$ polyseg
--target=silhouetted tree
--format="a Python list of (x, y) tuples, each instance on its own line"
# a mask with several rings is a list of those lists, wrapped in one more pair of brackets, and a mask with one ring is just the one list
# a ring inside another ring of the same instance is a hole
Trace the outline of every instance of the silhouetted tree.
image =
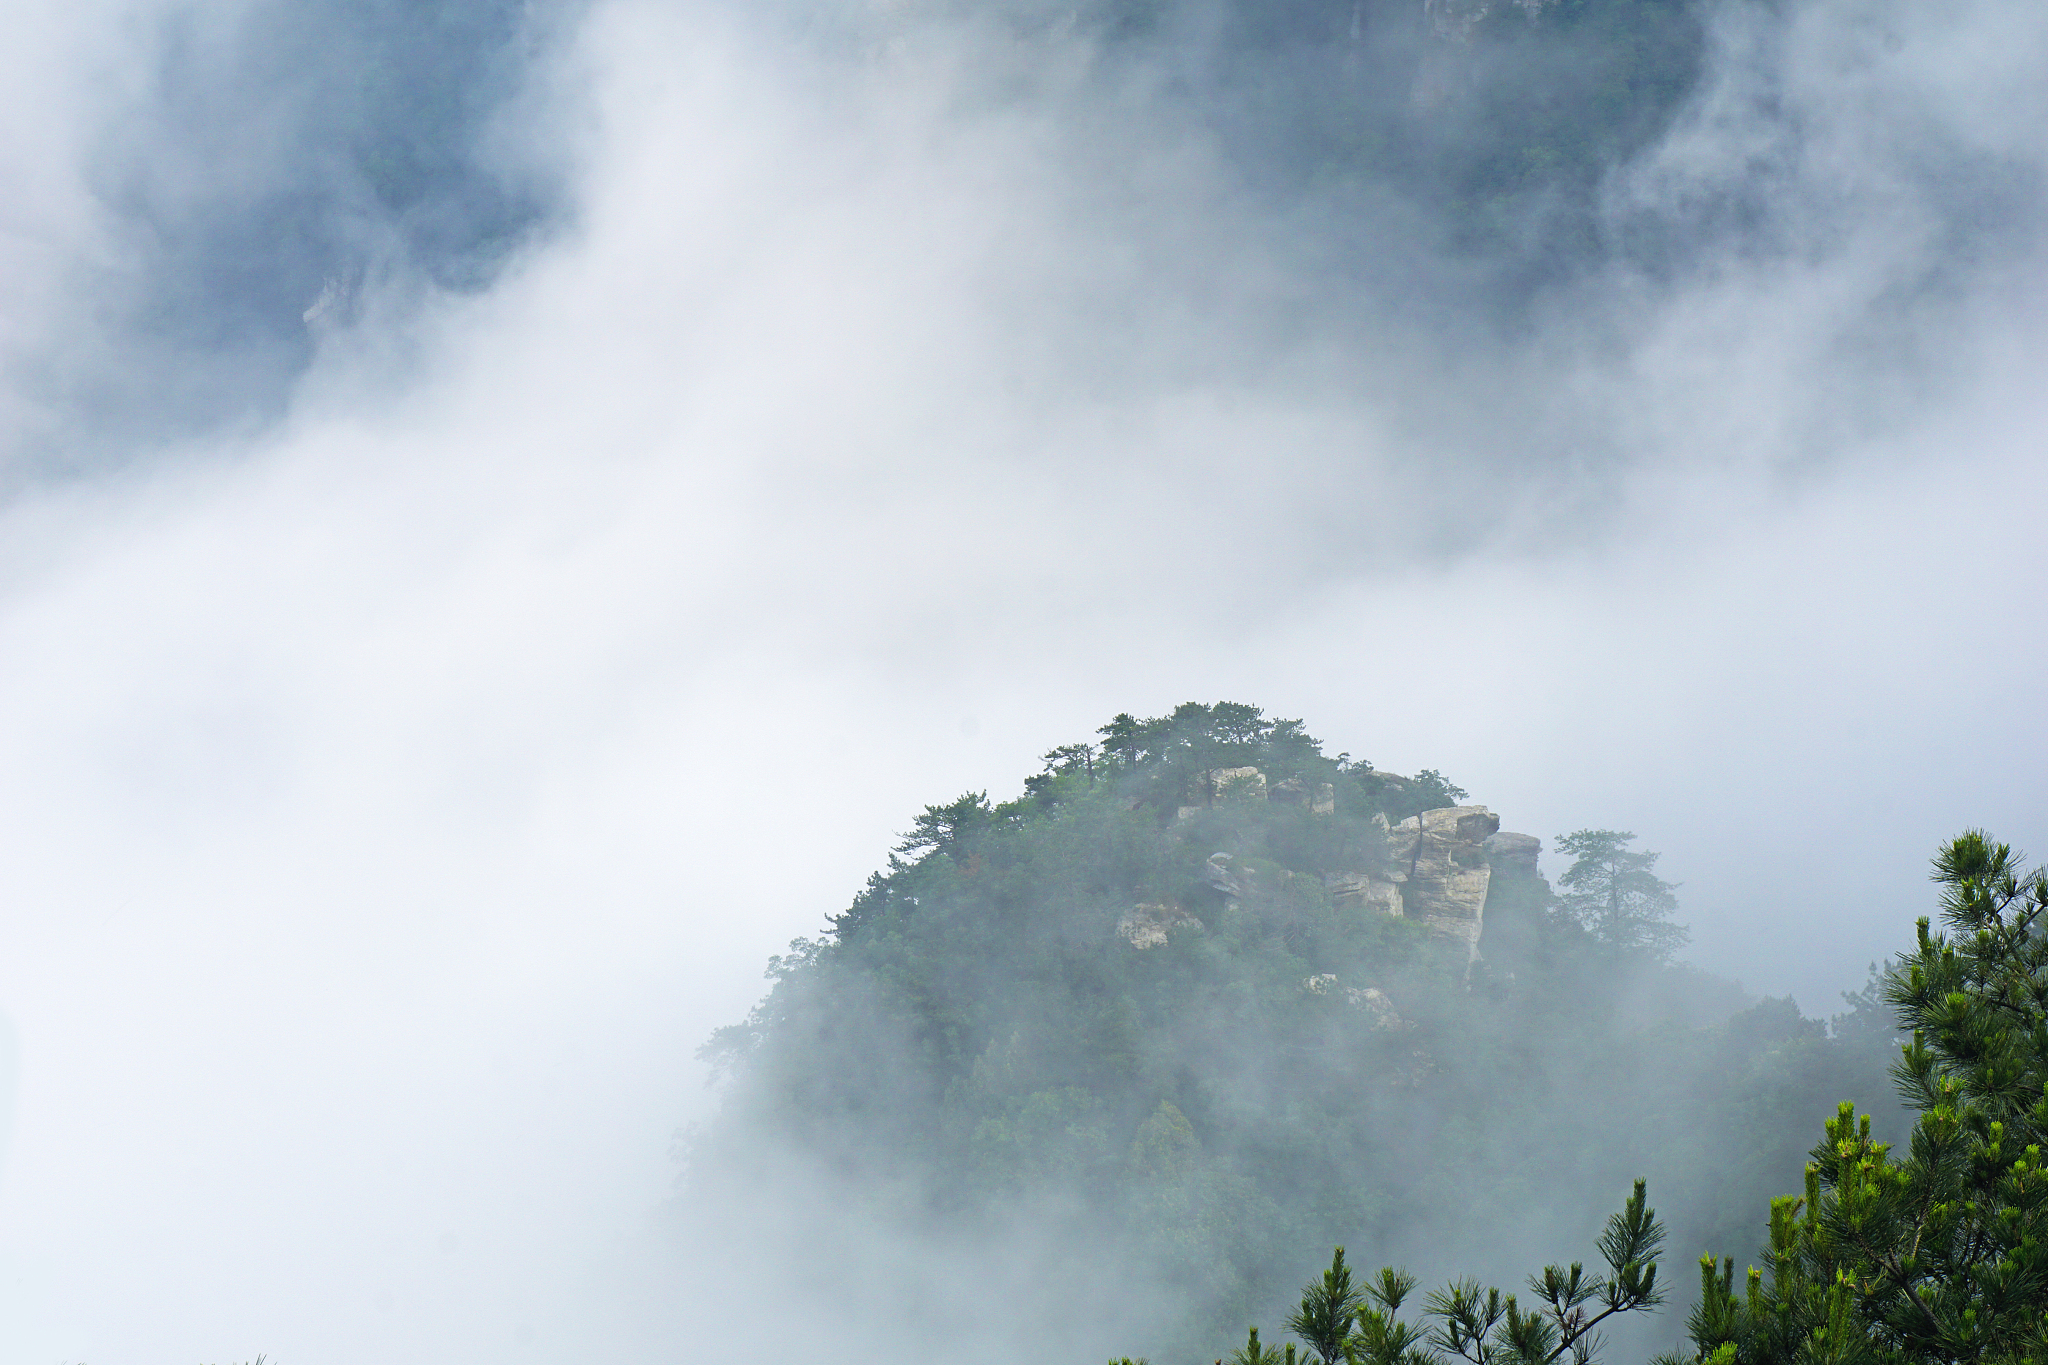
[(1556, 849), (1575, 860), (1560, 879), (1559, 909), (1603, 944), (1623, 954), (1639, 954), (1665, 962), (1690, 939), (1686, 928), (1669, 920), (1676, 907), (1675, 884), (1662, 881), (1653, 874), (1659, 854), (1628, 849), (1636, 836), (1626, 831), (1583, 829), (1557, 839)]
[[(1588, 1278), (1581, 1263), (1548, 1266), (1527, 1282), (1537, 1305), (1524, 1311), (1515, 1296), (1466, 1278), (1427, 1295), (1425, 1316), (1435, 1321), (1425, 1332), (1400, 1320), (1399, 1311), (1416, 1282), (1407, 1272), (1387, 1267), (1363, 1287), (1355, 1285), (1342, 1247), (1336, 1247), (1330, 1268), (1304, 1287), (1300, 1305), (1286, 1325), (1326, 1365), (1444, 1365), (1440, 1350), (1477, 1365), (1548, 1365), (1568, 1355), (1576, 1365), (1588, 1365), (1599, 1345), (1599, 1324), (1616, 1315), (1655, 1308), (1664, 1296), (1657, 1286), (1656, 1257), (1664, 1238), (1663, 1226), (1647, 1203), (1645, 1182), (1638, 1180), (1622, 1209), (1610, 1217), (1597, 1245), (1611, 1272), (1606, 1278)], [(1260, 1356), (1255, 1328), (1248, 1349), (1232, 1358), (1267, 1365), (1273, 1356)]]
[(913, 856), (929, 853), (953, 853), (963, 841), (987, 828), (997, 817), (984, 792), (970, 792), (943, 806), (928, 806), (914, 819), (912, 827), (895, 849), (896, 854)]

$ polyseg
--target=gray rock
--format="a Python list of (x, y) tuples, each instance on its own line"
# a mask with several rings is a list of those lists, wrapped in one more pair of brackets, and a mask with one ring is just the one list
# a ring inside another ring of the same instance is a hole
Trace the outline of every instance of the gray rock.
[(1234, 898), (1242, 895), (1242, 887), (1228, 866), (1230, 855), (1226, 853), (1212, 854), (1203, 869), (1203, 879), (1210, 888), (1228, 897)]
[(1521, 873), (1533, 877), (1539, 874), (1540, 839), (1530, 835), (1501, 831), (1490, 836), (1482, 843), (1482, 850), (1489, 863), (1496, 871)]
[(1140, 903), (1122, 916), (1117, 925), (1117, 933), (1135, 949), (1143, 950), (1166, 945), (1172, 932), (1192, 928), (1199, 931), (1204, 927), (1200, 920), (1179, 906), (1163, 903)]
[(1325, 883), (1331, 893), (1333, 904), (1340, 908), (1355, 909), (1397, 917), (1403, 917), (1404, 907), (1401, 888), (1389, 879), (1369, 873), (1339, 873), (1326, 874)]
[(1267, 799), (1267, 783), (1263, 774), (1255, 765), (1233, 768), (1213, 770), (1205, 774), (1209, 789), (1216, 801), (1254, 801)]
[(1388, 996), (1378, 988), (1348, 988), (1345, 992), (1349, 1004), (1371, 1014), (1375, 1028), (1394, 1029), (1402, 1027), (1404, 1023)]
[(1481, 805), (1435, 809), (1405, 820), (1393, 828), (1390, 840), (1394, 878), (1402, 883), (1401, 892), (1406, 916), (1423, 920), (1432, 930), (1465, 943), (1469, 960), (1476, 958), (1491, 871), (1484, 848), (1485, 841), (1499, 831), (1499, 818)]

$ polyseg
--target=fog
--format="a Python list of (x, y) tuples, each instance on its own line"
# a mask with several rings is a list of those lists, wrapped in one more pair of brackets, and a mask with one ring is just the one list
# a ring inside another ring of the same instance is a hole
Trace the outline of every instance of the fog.
[[(2045, 16), (2017, 0), (1709, 6), (1700, 79), (1652, 139), (1605, 169), (1586, 202), (1591, 246), (1445, 244), (1458, 209), (1369, 179), (1331, 183), (1283, 164), (1245, 74), (1217, 75), (1218, 10), (1192, 4), (1134, 47), (1030, 6), (803, 9), (619, 0), (528, 12), (445, 4), (435, 26), (393, 9), (104, 0), (25, 5), (7, 49), (0, 233), (0, 791), (10, 1118), (0, 1179), (0, 1361), (692, 1359), (757, 1348), (806, 1277), (847, 1273), (666, 1244), (651, 1229), (677, 1178), (676, 1134), (718, 1104), (694, 1049), (756, 1000), (763, 960), (843, 907), (921, 807), (970, 789), (1013, 795), (1046, 747), (1195, 697), (1251, 700), (1391, 772), (1438, 768), (1523, 831), (1630, 828), (1680, 890), (1696, 964), (1824, 1015), (1912, 930), (1933, 845), (1969, 824), (2042, 848), (2040, 569)], [(957, 1350), (973, 1295), (928, 1247), (808, 1228), (875, 1286), (872, 1319), (805, 1324), (850, 1357), (1034, 1358), (1022, 1338)], [(368, 184), (378, 139), (404, 145), (422, 189)], [(1052, 1253), (1021, 1246), (1006, 1273), (1028, 1294)], [(1127, 1348), (1077, 1329), (1076, 1359)]]

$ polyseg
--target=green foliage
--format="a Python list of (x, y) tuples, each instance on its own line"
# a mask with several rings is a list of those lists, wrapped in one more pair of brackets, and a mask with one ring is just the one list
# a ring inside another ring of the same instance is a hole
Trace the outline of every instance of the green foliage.
[(1715, 1365), (1917, 1365), (1921, 1362), (2023, 1362), (2048, 1358), (2048, 1182), (2041, 1169), (2048, 1122), (2048, 888), (2040, 872), (2024, 873), (2009, 848), (1973, 830), (1950, 842), (1934, 860), (1947, 934), (1919, 921), (1917, 945), (1884, 976), (1883, 994), (1913, 1035), (1893, 1073), (1918, 1116), (1903, 1153), (1873, 1135), (1871, 1118), (1844, 1102), (1811, 1155), (1804, 1194), (1771, 1200), (1766, 1271), (1751, 1267), (1738, 1292), (1732, 1259), (1702, 1258), (1702, 1297), (1688, 1323), (1699, 1363)]
[[(1884, 1034), (1867, 1001), (1853, 1009), (1854, 1050), (1782, 1000), (1741, 1012), (1735, 988), (1640, 954), (1624, 959), (1553, 909), (1549, 887), (1524, 862), (1492, 868), (1479, 963), (1418, 921), (1388, 916), (1345, 889), (1386, 868), (1388, 820), (1420, 802), (1464, 801), (1465, 793), (1433, 772), (1406, 779), (1323, 749), (1302, 727), (1244, 704), (1187, 704), (1160, 718), (1115, 717), (1092, 743), (1056, 747), (1016, 801), (974, 793), (922, 811), (891, 858), (826, 930), (769, 962), (772, 991), (744, 1021), (717, 1031), (702, 1053), (731, 1078), (726, 1111), (690, 1147), (696, 1180), (745, 1186), (770, 1134), (907, 1221), (989, 1219), (1012, 1207), (1065, 1210), (1049, 1231), (1103, 1282), (1134, 1272), (1169, 1288), (1186, 1310), (1144, 1343), (1177, 1359), (1286, 1311), (1300, 1247), (1345, 1244), (1381, 1259), (1411, 1258), (1423, 1233), (1433, 1256), (1469, 1264), (1510, 1233), (1534, 1236), (1547, 1190), (1614, 1185), (1648, 1172), (1688, 1242), (1706, 1246), (1735, 1229), (1729, 1217), (1796, 1173), (1803, 1153), (1784, 1136), (1821, 1117), (1813, 1095), (1882, 1095)], [(1352, 1343), (1395, 1365), (1420, 1345), (1397, 1331), (1398, 1280), (1348, 1288), (1382, 1324)], [(1262, 783), (1215, 781), (1217, 768), (1256, 768)]]
[(1368, 809), (1378, 811), (1392, 824), (1429, 810), (1458, 805), (1468, 797), (1466, 790), (1452, 783), (1435, 770), (1426, 768), (1412, 778), (1376, 772), (1367, 764), (1347, 767), (1347, 776)]
[(965, 794), (945, 806), (928, 806), (913, 822), (913, 826), (893, 852), (898, 855), (950, 854), (983, 834), (995, 819), (995, 813), (983, 792)]
[(1677, 909), (1676, 886), (1653, 875), (1659, 853), (1629, 850), (1636, 835), (1623, 831), (1583, 829), (1557, 839), (1556, 850), (1575, 859), (1560, 879), (1559, 910), (1613, 952), (1667, 961), (1689, 939), (1688, 931), (1668, 918)]
[(1287, 1320), (1286, 1328), (1301, 1338), (1325, 1365), (1332, 1365), (1344, 1352), (1357, 1313), (1365, 1301), (1365, 1293), (1353, 1286), (1350, 1268), (1346, 1265), (1344, 1247), (1335, 1248), (1331, 1265), (1318, 1281), (1312, 1281), (1304, 1291), (1300, 1306)]
[[(1363, 1288), (1355, 1286), (1341, 1246), (1335, 1250), (1330, 1268), (1305, 1286), (1299, 1307), (1286, 1324), (1325, 1365), (1445, 1365), (1445, 1352), (1476, 1365), (1549, 1365), (1568, 1354), (1576, 1365), (1590, 1363), (1599, 1345), (1598, 1326), (1616, 1315), (1653, 1309), (1664, 1297), (1656, 1287), (1656, 1256), (1664, 1239), (1664, 1228), (1647, 1204), (1645, 1182), (1638, 1180), (1623, 1209), (1611, 1217), (1597, 1245), (1611, 1272), (1605, 1280), (1586, 1278), (1582, 1264), (1548, 1266), (1528, 1283), (1540, 1306), (1525, 1311), (1514, 1296), (1465, 1278), (1428, 1294), (1424, 1316), (1432, 1321), (1426, 1331), (1400, 1319), (1400, 1309), (1417, 1282), (1404, 1270), (1385, 1268)], [(1280, 1354), (1261, 1346), (1254, 1326), (1247, 1348), (1232, 1356), (1233, 1365), (1272, 1365)]]
[(1259, 1331), (1256, 1327), (1249, 1327), (1247, 1345), (1231, 1353), (1226, 1359), (1228, 1365), (1296, 1365), (1296, 1348), (1290, 1343), (1283, 1347), (1261, 1346)]
[(1646, 1202), (1646, 1182), (1638, 1180), (1622, 1210), (1611, 1216), (1597, 1245), (1611, 1272), (1605, 1280), (1588, 1280), (1581, 1263), (1548, 1266), (1528, 1280), (1530, 1290), (1542, 1306), (1525, 1312), (1514, 1297), (1491, 1287), (1482, 1293), (1475, 1281), (1461, 1280), (1428, 1296), (1428, 1313), (1437, 1320), (1427, 1337), (1430, 1344), (1478, 1365), (1546, 1365), (1568, 1354), (1580, 1365), (1591, 1360), (1599, 1345), (1598, 1326), (1616, 1315), (1655, 1308), (1664, 1296), (1656, 1287), (1656, 1255), (1664, 1239), (1664, 1228)]

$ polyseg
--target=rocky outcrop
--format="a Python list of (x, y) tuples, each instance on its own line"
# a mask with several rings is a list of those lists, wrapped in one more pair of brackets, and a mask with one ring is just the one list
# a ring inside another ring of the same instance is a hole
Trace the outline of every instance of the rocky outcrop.
[(1200, 920), (1179, 906), (1165, 903), (1139, 903), (1122, 916), (1117, 925), (1117, 933), (1136, 949), (1143, 950), (1167, 945), (1171, 932), (1191, 926), (1197, 930), (1203, 927)]
[(1340, 993), (1347, 1004), (1368, 1014), (1376, 1028), (1391, 1029), (1404, 1027), (1404, 1023), (1388, 996), (1378, 988), (1343, 987), (1338, 976), (1328, 972), (1307, 977), (1302, 983), (1302, 990), (1306, 995), (1333, 996)]
[(1540, 881), (1537, 865), (1541, 844), (1534, 836), (1499, 831), (1499, 818), (1481, 805), (1433, 809), (1388, 828), (1383, 816), (1375, 818), (1387, 839), (1389, 866), (1383, 871), (1333, 872), (1324, 877), (1335, 906), (1421, 920), (1434, 931), (1466, 944), (1468, 959), (1477, 956), (1493, 874), (1533, 883)]
[(1485, 910), (1484, 954), (1496, 969), (1511, 974), (1528, 961), (1537, 944), (1541, 923), (1551, 902), (1551, 890), (1540, 869), (1541, 841), (1533, 836), (1502, 831), (1491, 836), (1481, 845), (1492, 871)]
[(1308, 807), (1313, 814), (1322, 815), (1335, 813), (1335, 789), (1331, 783), (1319, 783), (1312, 788), (1303, 778), (1293, 777), (1275, 784), (1267, 797), (1272, 803)]
[(1234, 899), (1243, 895), (1242, 885), (1230, 866), (1233, 859), (1229, 853), (1219, 851), (1209, 857), (1202, 870), (1203, 881), (1210, 889), (1229, 899)]
[[(1386, 866), (1326, 873), (1323, 880), (1335, 908), (1420, 921), (1432, 931), (1464, 945), (1468, 962), (1477, 958), (1494, 874), (1513, 888), (1542, 885), (1538, 864), (1541, 845), (1535, 837), (1500, 830), (1500, 818), (1481, 805), (1434, 808), (1390, 826), (1384, 814), (1372, 818), (1387, 845)], [(1303, 807), (1318, 815), (1335, 813), (1335, 787), (1296, 776), (1270, 782), (1261, 769), (1248, 765), (1199, 773), (1199, 788), (1207, 804), (1179, 808), (1183, 820), (1216, 805), (1259, 801)], [(1141, 905), (1119, 923), (1119, 933), (1139, 948), (1165, 943), (1168, 928), (1195, 918), (1180, 909)], [(1210, 858), (1200, 874), (1207, 889), (1227, 904), (1247, 895), (1248, 876), (1233, 867), (1231, 855), (1219, 852)], [(1406, 789), (1413, 780), (1373, 773), (1383, 788)]]
[(1270, 783), (1262, 770), (1253, 765), (1205, 771), (1197, 775), (1198, 789), (1205, 803), (1178, 807), (1176, 819), (1188, 819), (1213, 806), (1241, 802), (1269, 801), (1273, 804), (1303, 806), (1316, 815), (1334, 814), (1336, 807), (1335, 786), (1327, 782), (1312, 784), (1298, 776)]
[(1403, 1027), (1404, 1023), (1388, 996), (1378, 988), (1351, 988), (1344, 991), (1349, 1004), (1370, 1014), (1377, 1029), (1395, 1029)]
[(1537, 837), (1524, 834), (1501, 831), (1488, 836), (1482, 843), (1482, 851), (1490, 867), (1498, 874), (1514, 873), (1534, 878), (1540, 876), (1539, 863), (1541, 840)]
[(1391, 875), (1400, 883), (1405, 915), (1422, 920), (1434, 931), (1466, 943), (1468, 958), (1477, 956), (1490, 870), (1482, 844), (1499, 830), (1499, 818), (1482, 806), (1458, 806), (1423, 812), (1393, 827), (1390, 839)]
[(1268, 786), (1264, 774), (1255, 765), (1212, 770), (1204, 775), (1213, 797), (1217, 802), (1252, 801), (1265, 800), (1268, 796)]
[(1387, 877), (1375, 874), (1338, 872), (1325, 875), (1325, 883), (1330, 891), (1333, 903), (1340, 908), (1354, 908), (1399, 918), (1405, 913), (1399, 886)]

